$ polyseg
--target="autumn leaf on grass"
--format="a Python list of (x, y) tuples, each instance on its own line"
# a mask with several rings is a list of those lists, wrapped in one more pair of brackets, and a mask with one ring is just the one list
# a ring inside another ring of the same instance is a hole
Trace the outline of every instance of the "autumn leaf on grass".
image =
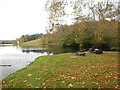
[(31, 84), (27, 84), (25, 85), (29, 87), (27, 88), (33, 88), (35, 87)]
[(63, 77), (66, 75), (61, 75)]
[(9, 80), (11, 81), (7, 81), (9, 82), (13, 82), (13, 80)]
[(82, 84), (85, 84), (85, 82), (82, 82)]
[(23, 86), (21, 83), (20, 86)]
[(99, 85), (97, 82), (92, 82), (92, 84)]
[(13, 87), (17, 85), (15, 84), (13, 84)]
[(56, 73), (53, 71), (52, 74), (53, 75)]
[(24, 77), (24, 75), (19, 75), (22, 77)]
[(98, 76), (98, 74), (96, 73), (93, 75)]
[(42, 87), (45, 88), (47, 87)]
[(31, 74), (26, 75), (29, 77), (30, 77), (33, 75)]
[(67, 75), (70, 75), (70, 73), (67, 73)]
[(108, 76), (105, 76), (105, 78), (108, 78)]
[(46, 82), (47, 82), (51, 80), (46, 80)]
[(6, 86), (2, 86), (2, 88), (6, 88)]
[(40, 85), (44, 85), (43, 86), (47, 84), (43, 83)]
[(40, 80), (42, 78), (36, 78), (36, 80)]
[(27, 87), (30, 88), (34, 88), (34, 86), (30, 85), (32, 86)]
[(80, 78), (76, 77), (75, 76), (75, 80), (78, 80)]
[(26, 80), (23, 81), (24, 83), (28, 81)]
[(78, 80), (80, 78), (75, 77), (71, 77), (72, 80)]
[(70, 83), (68, 86), (69, 87), (73, 87), (73, 84)]
[(6, 82), (4, 81), (1, 82), (2, 84)]
[(55, 85), (54, 84), (53, 89), (56, 89), (58, 87)]
[(118, 77), (114, 76), (114, 79), (118, 79)]
[(65, 84), (65, 81), (60, 82), (63, 84)]
[(41, 73), (39, 72), (38, 70), (37, 74)]
[(82, 86), (83, 89), (85, 86)]
[(64, 77), (65, 79), (69, 79), (69, 77)]
[(44, 73), (44, 75), (47, 75), (47, 73)]
[(55, 80), (57, 79), (53, 80), (55, 82), (58, 80)]
[(116, 85), (115, 88), (118, 88), (118, 85)]
[(57, 79), (57, 81), (60, 81), (62, 79)]
[(92, 68), (95, 68), (95, 66), (92, 66)]
[(38, 88), (40, 87), (36, 87), (34, 88)]

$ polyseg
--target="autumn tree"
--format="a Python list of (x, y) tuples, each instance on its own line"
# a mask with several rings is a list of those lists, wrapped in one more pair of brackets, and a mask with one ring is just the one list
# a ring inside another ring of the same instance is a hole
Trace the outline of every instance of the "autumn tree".
[(66, 15), (65, 11), (65, 7), (66, 3), (65, 4), (64, 0), (54, 0), (50, 1), (52, 0), (47, 0), (45, 7), (47, 12), (48, 12), (48, 17), (49, 23), (48, 21), (49, 25), (49, 32), (54, 32), (55, 30), (55, 28), (59, 27), (64, 21), (64, 16)]

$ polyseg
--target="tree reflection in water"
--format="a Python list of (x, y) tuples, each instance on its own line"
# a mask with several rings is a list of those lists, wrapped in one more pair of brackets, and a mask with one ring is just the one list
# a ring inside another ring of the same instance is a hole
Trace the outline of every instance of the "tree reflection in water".
[(66, 47), (54, 46), (44, 46), (39, 48), (38, 46), (37, 48), (29, 47), (27, 49), (23, 49), (27, 47), (21, 47), (23, 48), (22, 51), (24, 53), (47, 53), (48, 55), (52, 53), (54, 54), (67, 53), (71, 52), (75, 52), (79, 50), (79, 48), (75, 48), (74, 46), (74, 48), (70, 47)]

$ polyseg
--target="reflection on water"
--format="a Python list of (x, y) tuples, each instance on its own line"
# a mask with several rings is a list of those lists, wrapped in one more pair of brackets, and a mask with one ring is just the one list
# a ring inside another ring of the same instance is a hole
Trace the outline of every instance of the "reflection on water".
[[(78, 49), (72, 48), (74, 49), (70, 48), (64, 48), (56, 46), (49, 46), (33, 47), (22, 47), (9, 44), (11, 45), (6, 44), (8, 45), (6, 45), (0, 44), (0, 65), (0, 69), (2, 69), (0, 72), (1, 73), (3, 74), (0, 74), (0, 80), (4, 79), (5, 78), (11, 73), (13, 73), (18, 70), (28, 65), (29, 65), (30, 62), (34, 61), (35, 58), (39, 56), (51, 55), (55, 54), (64, 53), (70, 52), (74, 52)], [(2, 65), (12, 65), (10, 66), (1, 66)]]
[[(43, 45), (41, 46), (36, 48), (30, 47), (22, 47), (22, 52), (24, 53), (28, 53), (32, 52), (37, 53), (44, 53), (44, 52), (56, 54), (65, 53), (71, 52), (75, 52), (79, 50), (79, 48), (75, 47), (77, 48), (73, 47), (75, 48), (70, 47), (72, 48), (68, 47), (64, 48), (59, 46), (49, 46)], [(26, 48), (27, 48), (27, 49), (26, 50)]]
[(0, 47), (4, 47), (7, 46), (5, 47), (10, 46), (17, 46), (13, 44), (0, 44)]

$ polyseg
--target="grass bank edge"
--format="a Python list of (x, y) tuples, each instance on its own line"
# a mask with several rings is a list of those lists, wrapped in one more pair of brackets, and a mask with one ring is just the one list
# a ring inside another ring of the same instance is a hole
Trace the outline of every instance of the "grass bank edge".
[[(37, 69), (39, 69), (41, 70), (38, 70), (39, 71), (45, 69), (48, 67), (49, 69), (48, 72), (50, 76), (50, 77), (54, 77), (54, 78), (57, 76), (51, 76), (53, 72), (52, 71), (52, 70), (56, 72), (58, 72), (54, 69), (53, 65), (54, 66), (53, 64), (59, 65), (58, 66), (55, 66), (58, 68), (61, 63), (61, 65), (67, 65), (65, 66), (64, 67), (66, 71), (62, 72), (62, 75), (63, 73), (65, 77), (66, 75), (68, 66), (70, 66), (71, 72), (74, 72), (74, 71), (75, 69), (71, 69), (77, 66), (72, 66), (71, 68), (71, 66), (75, 61), (76, 63), (77, 64), (80, 60), (81, 64), (79, 65), (83, 65), (83, 69), (84, 67), (86, 68), (87, 66), (81, 63), (84, 63), (85, 60), (85, 63), (89, 65), (90, 62), (94, 65), (95, 63), (97, 64), (97, 60), (99, 57), (98, 63), (103, 63), (103, 65), (108, 65), (110, 63), (112, 65), (113, 62), (114, 64), (114, 61), (116, 61), (117, 64), (117, 60), (114, 60), (112, 59), (117, 59), (118, 53), (119, 52), (103, 52), (105, 53), (100, 55), (92, 54), (88, 53), (90, 52), (86, 52), (87, 54), (87, 56), (83, 57), (85, 56), (77, 56), (71, 53), (67, 53), (55, 55), (47, 56), (41, 56), (36, 58), (35, 61), (31, 62), (28, 66), (20, 70), (19, 70), (16, 72), (7, 77), (5, 80), (9, 85), (9, 81), (14, 80), (17, 75), (15, 74), (19, 74), (18, 78), (19, 77), (22, 77), (17, 80), (19, 80), (20, 79), (24, 81), (22, 82), (21, 80), (20, 83), (23, 83), (25, 80), (26, 78), (23, 77), (18, 73), (23, 72), (20, 74), (25, 73), (22, 75), (27, 76), (27, 74), (29, 74), (33, 72), (29, 72), (32, 68)], [(71, 84), (78, 88), (78, 87), (81, 88), (83, 87), (81, 85), (80, 87), (74, 84), (75, 83), (74, 79), (72, 84), (70, 79), (67, 83), (66, 80), (66, 79), (59, 77), (56, 78), (60, 78), (62, 81), (60, 82), (58, 83), (54, 82), (53, 83), (58, 85), (58, 87), (58, 88), (63, 87), (63, 88), (68, 86), (70, 85), (68, 84), (72, 85)], [(26, 79), (29, 79), (28, 82), (29, 80), (28, 84), (30, 84), (31, 79), (33, 79), (31, 80), (35, 81), (37, 80), (33, 80), (34, 79), (39, 76), (35, 76), (37, 77), (34, 77), (30, 79), (28, 78)], [(44, 81), (42, 81), (39, 87), (44, 87), (44, 83), (48, 83)], [(84, 87), (92, 87), (96, 88), (97, 86), (95, 85), (91, 86), (92, 84), (89, 84), (91, 85), (86, 84), (87, 86)], [(43, 74), (47, 72), (43, 71), (45, 72), (40, 74), (41, 75), (40, 77), (44, 78), (44, 79), (48, 77), (44, 77), (44, 75)], [(81, 81), (80, 79), (80, 83), (85, 83), (84, 78), (82, 75), (83, 80)], [(43, 64), (42, 69), (39, 68), (41, 67), (39, 65), (37, 68), (37, 65), (41, 64), (41, 66), (43, 62)], [(106, 67), (108, 71), (109, 67), (108, 69), (106, 66), (104, 71), (104, 68), (102, 72), (104, 72), (105, 74), (106, 69)], [(117, 82), (117, 79), (116, 81), (112, 78), (111, 80), (115, 81), (115, 85)], [(65, 86), (63, 82), (64, 80), (67, 84), (67, 86), (66, 85)], [(105, 58), (105, 62), (101, 60), (100, 59), (103, 59), (104, 61), (103, 57)], [(93, 57), (91, 57), (90, 59), (89, 55), (93, 55)], [(35, 84), (32, 86), (38, 87)], [(107, 87), (111, 87), (108, 85), (104, 86)], [(96, 60), (95, 61), (91, 59), (93, 59), (96, 58)], [(61, 84), (61, 83), (62, 82), (62, 86), (57, 84)], [(84, 59), (86, 58), (88, 59), (88, 61)], [(108, 73), (113, 73), (114, 71), (110, 72)], [(95, 83), (92, 83), (94, 84), (98, 84), (97, 82)], [(93, 78), (92, 74), (90, 77)], [(104, 79), (106, 79), (107, 80), (105, 75)], [(111, 62), (108, 62), (109, 60), (110, 59)], [(36, 68), (32, 66), (35, 66), (36, 64)], [(51, 68), (50, 68), (47, 66), (51, 66)], [(117, 67), (115, 70), (116, 71), (117, 71)], [(94, 80), (92, 81), (91, 82), (95, 82)], [(89, 62), (89, 59), (92, 60), (90, 61)], [(17, 87), (21, 87), (23, 86), (19, 86)], [(46, 87), (50, 87), (50, 88), (52, 87), (48, 86)], [(73, 74), (72, 76), (74, 76), (74, 73)], [(48, 64), (44, 65), (46, 63)], [(76, 67), (77, 71), (78, 69)], [(28, 71), (28, 73), (25, 72)], [(102, 83), (101, 80), (100, 83)], [(50, 83), (46, 84), (49, 85), (49, 84)], [(116, 87), (118, 85), (114, 86)], [(61, 66), (62, 67), (63, 69), (63, 66)], [(94, 71), (89, 71), (92, 72)], [(99, 76), (94, 76), (97, 77)], [(52, 84), (51, 86), (53, 87)], [(107, 59), (107, 63), (106, 61)], [(95, 62), (94, 64), (93, 62), (94, 62)], [(114, 69), (114, 67), (112, 68)], [(56, 69), (58, 70), (59, 70), (59, 69)], [(97, 72), (99, 72), (98, 70)], [(101, 76), (100, 78), (102, 78)], [(108, 56), (110, 57), (107, 57)], [(67, 63), (68, 62), (70, 63)], [(112, 81), (111, 82), (112, 84)], [(113, 86), (112, 87), (113, 89)]]

